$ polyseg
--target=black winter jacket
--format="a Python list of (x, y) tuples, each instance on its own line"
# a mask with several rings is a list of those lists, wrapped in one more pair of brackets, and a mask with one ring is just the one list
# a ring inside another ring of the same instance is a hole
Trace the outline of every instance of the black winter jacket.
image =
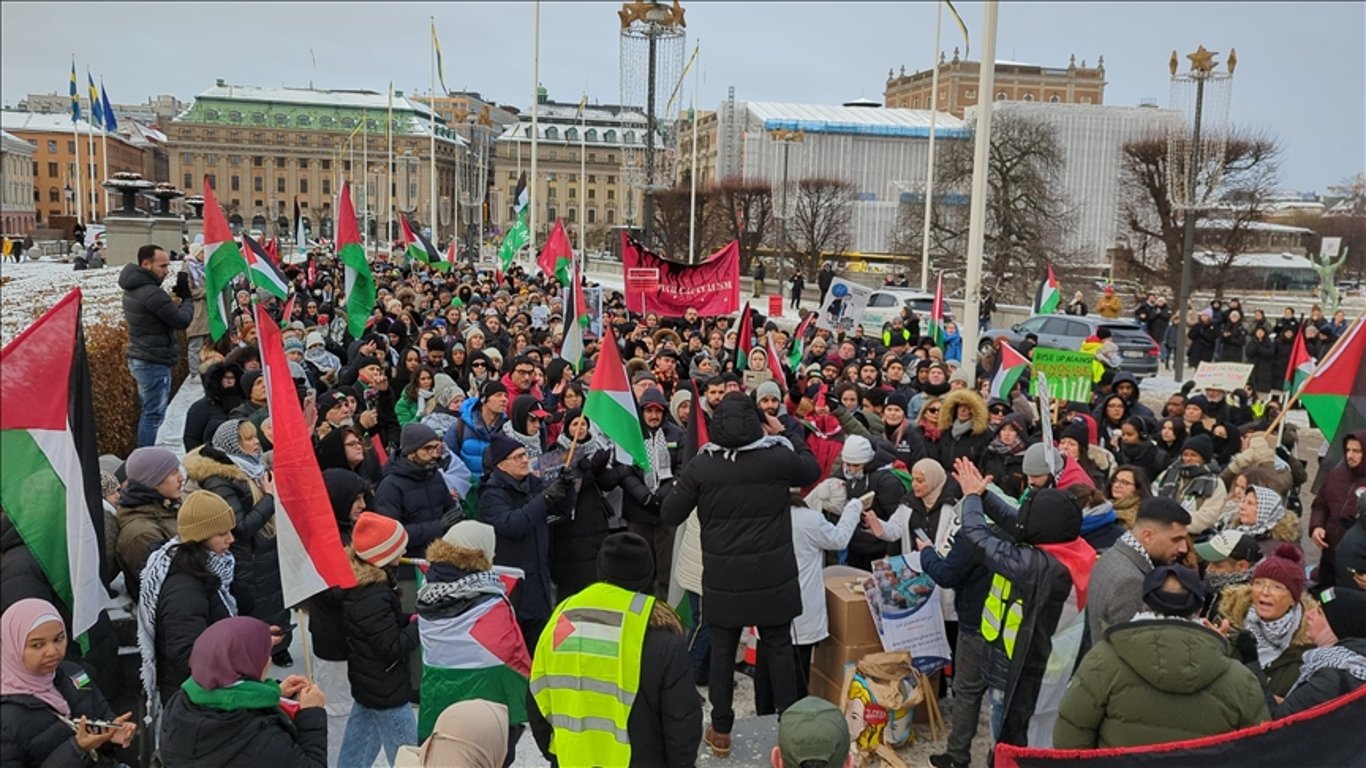
[[(1355, 690), (1366, 683), (1345, 670), (1336, 668), (1325, 668), (1317, 671), (1291, 689), (1282, 703), (1269, 705), (1273, 719), (1279, 719), (1295, 713), (1300, 712)], [(1337, 646), (1353, 652), (1361, 656), (1366, 656), (1366, 638), (1349, 638), (1340, 640)]]
[(193, 301), (185, 301), (177, 305), (150, 271), (135, 263), (126, 265), (118, 276), (118, 285), (123, 290), (122, 305), (128, 328), (129, 343), (127, 354), (128, 358), (173, 367), (179, 354), (179, 346), (174, 332), (188, 328), (193, 317)]
[(386, 571), (358, 559), (353, 552), (349, 552), (351, 563), (358, 585), (344, 591), (341, 600), (345, 639), (348, 650), (348, 677), (355, 701), (370, 708), (387, 709), (407, 705), (412, 692), (408, 657), (418, 646), (418, 627), (402, 609), (395, 580)]
[[(658, 525), (660, 504), (674, 484), (672, 479), (662, 481), (653, 499), (644, 479), (644, 470), (632, 466), (621, 466), (618, 472), (622, 494), (622, 515), (629, 522), (646, 525)], [(685, 436), (683, 430), (666, 420), (661, 426), (668, 449), (672, 474), (677, 477), (683, 465), (682, 450)]]
[(954, 607), (959, 618), (959, 632), (980, 633), (980, 622), (971, 619), (981, 615), (986, 597), (989, 591), (992, 574), (986, 567), (981, 549), (962, 536), (955, 536), (949, 552), (941, 557), (932, 546), (921, 551), (921, 563), (925, 573), (941, 587), (954, 590)]
[(250, 709), (227, 711), (195, 705), (182, 690), (172, 698), (162, 716), (161, 755), (166, 768), (321, 768), (327, 765), (327, 717), (325, 708), (301, 708), (292, 720), (279, 709)]
[[(846, 479), (847, 499), (853, 499), (869, 492), (875, 493), (872, 510), (881, 521), (889, 520), (907, 493), (904, 483), (889, 470), (879, 469), (873, 471), (872, 466), (884, 466), (883, 458), (891, 458), (878, 452), (861, 477), (852, 480)], [(888, 543), (876, 537), (861, 520), (848, 543), (849, 554), (858, 556), (858, 560), (872, 560), (879, 559), (888, 553)], [(833, 476), (842, 477), (842, 471), (837, 470)]]
[[(702, 733), (701, 700), (694, 685), (686, 640), (680, 620), (670, 607), (656, 600), (642, 647), (640, 677), (636, 697), (628, 715), (627, 730), (631, 747), (631, 768), (689, 768), (695, 764)], [(555, 766), (560, 765), (549, 752), (552, 729), (529, 691), (527, 706), (530, 729), (543, 755)]]
[(235, 384), (230, 388), (223, 387), (222, 380), (229, 372), (239, 381), (244, 373), (237, 365), (220, 362), (212, 364), (202, 377), (205, 396), (191, 404), (186, 414), (183, 435), (184, 449), (188, 452), (209, 441), (219, 426), (228, 419), (231, 411), (242, 403), (243, 398), (240, 388)]
[[(231, 615), (218, 593), (217, 584), (205, 582), (188, 573), (174, 571), (174, 563), (161, 588), (155, 612), (156, 621), (155, 642), (158, 687), (162, 703), (166, 703), (180, 688), (181, 684), (190, 676), (189, 659), (195, 641), (208, 626)], [(242, 599), (244, 592), (237, 587), (238, 578), (234, 577), (232, 593), (238, 600), (239, 614), (244, 614)]]
[(422, 557), (429, 543), (444, 534), (445, 528), (440, 521), (446, 512), (459, 508), (459, 502), (452, 496), (436, 466), (419, 467), (406, 456), (397, 456), (390, 461), (375, 494), (375, 511), (403, 523), (409, 538), (407, 553), (412, 557)]
[(784, 437), (791, 446), (759, 441), (763, 434), (758, 408), (744, 396), (727, 397), (718, 405), (710, 426), (710, 443), (686, 464), (661, 509), (662, 523), (680, 526), (695, 507), (700, 525), (703, 562), (703, 598), (709, 621), (716, 626), (731, 627), (781, 625), (801, 614), (802, 608), (789, 511), (789, 488), (809, 486), (819, 480), (821, 469), (799, 429), (788, 429)]
[(547, 484), (537, 475), (530, 475), (518, 482), (501, 470), (494, 469), (479, 488), (480, 520), (494, 527), (496, 535), (495, 564), (523, 569), (525, 577), (522, 584), (510, 597), (518, 621), (524, 622), (548, 619), (554, 606), (549, 571), (550, 534), (547, 518), (551, 514), (568, 515), (576, 500), (572, 493), (553, 508), (543, 495)]
[(1279, 389), (1283, 384), (1285, 369), (1276, 370), (1275, 365), (1277, 356), (1276, 345), (1270, 337), (1266, 337), (1259, 341), (1254, 335), (1245, 346), (1244, 353), (1246, 361), (1254, 366), (1250, 382), (1255, 390), (1261, 393), (1266, 393), (1273, 389)]
[[(93, 765), (76, 746), (72, 729), (59, 719), (57, 712), (37, 697), (25, 694), (0, 695), (0, 766), (7, 768), (75, 768)], [(82, 715), (91, 719), (113, 720), (114, 713), (99, 690), (88, 682), (83, 688), (72, 682), (86, 672), (81, 665), (68, 661), (61, 664), (54, 677), (55, 688), (70, 706), (70, 718), (77, 721)]]
[(619, 473), (606, 466), (606, 460), (614, 448), (607, 446), (588, 456), (576, 456), (574, 472), (580, 479), (572, 516), (551, 528), (550, 574), (556, 588), (556, 600), (562, 601), (597, 581), (597, 555), (603, 541), (609, 534), (609, 519), (613, 511), (603, 493), (616, 487)]
[[(330, 588), (315, 595), (307, 601), (309, 632), (312, 638), (314, 653), (320, 658), (332, 661), (346, 661), (348, 657), (342, 614), (342, 588)], [(366, 480), (355, 473), (345, 469), (329, 468), (322, 473), (343, 545), (351, 543), (352, 523), (349, 516), (352, 504), (357, 496), (363, 493), (368, 494), (369, 489)]]

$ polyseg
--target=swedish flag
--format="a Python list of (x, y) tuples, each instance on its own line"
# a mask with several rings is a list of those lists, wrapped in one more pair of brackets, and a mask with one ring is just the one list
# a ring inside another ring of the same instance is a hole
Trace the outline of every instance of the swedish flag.
[(442, 88), (443, 93), (450, 94), (444, 82), (444, 67), (442, 57), (441, 49), (434, 21), (432, 21), (431, 26), (432, 45), (434, 50), (437, 75)]
[(88, 70), (87, 74), (88, 82), (88, 92), (90, 103), (91, 120), (96, 127), (103, 128), (102, 110), (98, 91), (93, 81), (93, 78)]
[(78, 122), (81, 118), (81, 111), (78, 93), (78, 83), (76, 70), (73, 57), (72, 61), (69, 85), (69, 93), (71, 100), (72, 119), (73, 123)]

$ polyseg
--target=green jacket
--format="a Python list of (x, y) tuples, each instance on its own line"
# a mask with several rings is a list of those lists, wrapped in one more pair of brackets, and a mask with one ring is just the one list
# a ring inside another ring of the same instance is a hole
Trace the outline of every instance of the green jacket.
[[(1286, 697), (1298, 678), (1302, 664), (1303, 654), (1315, 646), (1308, 636), (1307, 617), (1313, 603), (1313, 598), (1306, 595), (1301, 598), (1302, 617), (1287, 649), (1263, 669), (1267, 682), (1267, 691), (1274, 696)], [(1252, 601), (1250, 584), (1228, 586), (1222, 590), (1219, 610), (1223, 618), (1228, 618), (1232, 632), (1244, 631), (1245, 618)], [(1217, 617), (1213, 623), (1218, 623)]]
[(1254, 725), (1270, 718), (1261, 687), (1252, 672), (1228, 655), (1228, 641), (1203, 626), (1182, 620), (1148, 619), (1110, 627), (1103, 640), (1087, 654), (1064, 694), (1054, 732), (1054, 747), (1061, 749), (1101, 748), (1146, 745), (1220, 734)]

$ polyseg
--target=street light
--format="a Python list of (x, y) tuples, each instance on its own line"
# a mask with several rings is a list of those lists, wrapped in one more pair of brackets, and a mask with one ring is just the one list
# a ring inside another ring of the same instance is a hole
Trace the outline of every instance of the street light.
[(783, 145), (782, 192), (781, 196), (779, 222), (780, 226), (780, 248), (784, 261), (792, 262), (787, 231), (787, 221), (789, 217), (788, 200), (788, 178), (790, 149), (792, 145), (804, 143), (804, 132), (800, 130), (788, 130), (776, 129), (769, 132), (771, 142)]

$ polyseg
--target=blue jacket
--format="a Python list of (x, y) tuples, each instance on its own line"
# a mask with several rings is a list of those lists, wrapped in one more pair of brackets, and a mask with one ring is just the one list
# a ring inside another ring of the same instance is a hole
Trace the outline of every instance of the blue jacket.
[(458, 456), (469, 470), (472, 477), (476, 479), (483, 477), (483, 456), (492, 436), (501, 426), (507, 416), (500, 414), (491, 429), (482, 423), (480, 399), (476, 397), (465, 400), (461, 407), (459, 420), (448, 428), (444, 437), (444, 441), (451, 454)]
[(944, 357), (945, 361), (952, 361), (961, 362), (963, 353), (963, 342), (961, 334), (955, 331), (951, 334), (946, 333), (944, 339)]

